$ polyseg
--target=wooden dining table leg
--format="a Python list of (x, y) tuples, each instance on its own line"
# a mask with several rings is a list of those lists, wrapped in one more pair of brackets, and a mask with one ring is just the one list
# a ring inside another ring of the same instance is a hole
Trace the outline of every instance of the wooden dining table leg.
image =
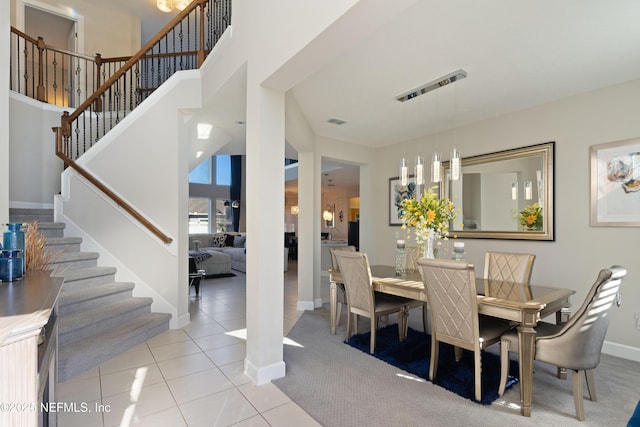
[(518, 328), (519, 344), (519, 358), (520, 390), (521, 414), (530, 418), (532, 407), (533, 364), (534, 358), (536, 332), (534, 328), (537, 322), (537, 311), (529, 313), (525, 310), (523, 314), (523, 320), (521, 324)]
[(330, 333), (335, 336), (336, 332), (336, 319), (337, 307), (336, 309), (337, 303), (337, 285), (335, 281), (330, 281)]

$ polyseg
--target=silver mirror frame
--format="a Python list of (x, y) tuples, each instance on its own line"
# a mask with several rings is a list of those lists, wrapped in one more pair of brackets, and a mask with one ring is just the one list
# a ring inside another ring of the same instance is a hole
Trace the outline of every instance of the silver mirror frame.
[[(462, 158), (461, 167), (479, 165), (498, 161), (516, 159), (525, 157), (542, 155), (543, 162), (544, 196), (543, 227), (542, 231), (486, 231), (480, 230), (468, 231), (462, 230), (449, 232), (459, 238), (471, 238), (519, 240), (555, 241), (554, 224), (554, 179), (555, 141), (541, 144), (464, 158)], [(450, 187), (448, 179), (450, 175), (450, 164), (447, 160), (443, 165), (445, 179), (440, 188), (440, 197), (450, 197)]]

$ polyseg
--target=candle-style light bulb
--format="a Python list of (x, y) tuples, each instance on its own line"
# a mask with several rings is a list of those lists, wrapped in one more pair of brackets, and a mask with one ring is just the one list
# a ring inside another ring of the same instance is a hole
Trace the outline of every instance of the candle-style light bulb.
[(461, 158), (459, 149), (455, 146), (452, 151), (452, 156), (450, 164), (451, 178), (453, 180), (460, 180), (461, 162)]
[(423, 185), (424, 183), (424, 162), (421, 156), (417, 154), (416, 158), (415, 169), (415, 177), (416, 185)]
[(407, 162), (404, 156), (401, 160), (400, 165), (400, 171), (399, 176), (400, 174), (400, 181), (402, 186), (406, 186), (408, 183), (408, 171)]
[(441, 180), (441, 156), (439, 152), (435, 152), (433, 156), (432, 168), (431, 173), (431, 181), (434, 182), (440, 182)]

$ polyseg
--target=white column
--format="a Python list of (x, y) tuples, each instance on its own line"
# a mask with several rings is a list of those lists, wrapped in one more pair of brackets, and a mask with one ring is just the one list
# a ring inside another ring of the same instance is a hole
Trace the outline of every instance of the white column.
[(314, 254), (316, 230), (315, 225), (318, 221), (318, 208), (315, 202), (315, 176), (320, 173), (316, 168), (314, 152), (299, 152), (298, 157), (298, 203), (299, 207), (298, 222), (298, 297), (297, 310), (311, 310), (315, 309), (314, 296)]
[(247, 262), (246, 285), (247, 336), (245, 366), (245, 372), (257, 386), (285, 376), (285, 364), (283, 360), (283, 293), (284, 277), (283, 273), (284, 251), (284, 92), (262, 87), (256, 80), (249, 64), (247, 80), (247, 151), (246, 186)]

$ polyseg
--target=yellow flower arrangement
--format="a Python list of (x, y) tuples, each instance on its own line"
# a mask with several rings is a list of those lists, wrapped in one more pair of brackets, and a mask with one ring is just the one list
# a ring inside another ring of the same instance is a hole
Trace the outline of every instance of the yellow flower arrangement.
[(434, 230), (435, 236), (447, 239), (449, 235), (449, 223), (455, 219), (457, 215), (454, 209), (454, 204), (447, 198), (439, 199), (433, 190), (438, 187), (432, 187), (425, 191), (419, 199), (414, 197), (402, 200), (400, 207), (400, 217), (402, 221), (402, 228), (409, 232), (410, 227), (415, 227), (415, 238), (418, 245), (426, 243), (429, 234), (429, 230)]
[(534, 230), (542, 230), (543, 225), (542, 208), (538, 203), (534, 203), (534, 204), (527, 206), (517, 213), (517, 218), (516, 218), (519, 225), (525, 229)]

